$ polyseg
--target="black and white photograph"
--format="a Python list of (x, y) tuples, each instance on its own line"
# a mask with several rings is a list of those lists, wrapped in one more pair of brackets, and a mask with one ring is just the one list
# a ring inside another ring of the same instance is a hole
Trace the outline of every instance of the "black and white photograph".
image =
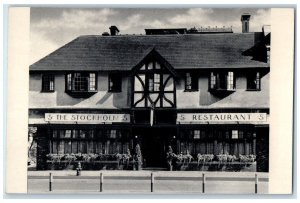
[(30, 56), (32, 62), (29, 69), (28, 178), (28, 193), (60, 192), (157, 193), (218, 193), (241, 194), (268, 193), (269, 151), (269, 85), (271, 37), (270, 28), (270, 9), (188, 8), (190, 9), (128, 8), (111, 9), (107, 8), (30, 8)]
[(28, 132), (28, 193), (89, 193), (168, 194), (173, 193), (190, 194), (268, 194), (269, 180), (269, 129), (270, 99), (269, 94), (271, 37), (270, 8), (44, 8), (36, 7), (30, 9), (30, 56), (29, 81)]

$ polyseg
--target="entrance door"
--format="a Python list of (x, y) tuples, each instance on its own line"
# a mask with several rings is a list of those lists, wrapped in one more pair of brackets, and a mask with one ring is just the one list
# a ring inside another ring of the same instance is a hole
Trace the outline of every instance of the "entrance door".
[(170, 129), (166, 130), (167, 129), (157, 128), (146, 128), (148, 129), (143, 129), (141, 135), (141, 145), (142, 153), (144, 161), (144, 168), (151, 168), (155, 167), (160, 168), (165, 168), (167, 167), (166, 158), (166, 153), (171, 140), (170, 131)]

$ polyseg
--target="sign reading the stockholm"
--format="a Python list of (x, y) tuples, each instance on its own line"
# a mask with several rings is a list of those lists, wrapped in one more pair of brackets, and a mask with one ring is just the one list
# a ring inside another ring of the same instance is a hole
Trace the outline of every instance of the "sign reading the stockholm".
[(194, 123), (201, 122), (211, 122), (215, 123), (222, 122), (266, 122), (267, 120), (267, 114), (265, 113), (178, 113), (177, 116), (177, 122), (196, 122)]
[(62, 113), (46, 113), (45, 116), (45, 121), (48, 122), (68, 122), (87, 123), (103, 123), (122, 122), (129, 123), (130, 121), (130, 115), (128, 114), (82, 114)]

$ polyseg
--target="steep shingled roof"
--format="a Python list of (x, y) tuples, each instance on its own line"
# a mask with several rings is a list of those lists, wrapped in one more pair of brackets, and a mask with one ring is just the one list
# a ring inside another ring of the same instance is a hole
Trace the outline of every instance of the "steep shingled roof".
[(156, 35), (152, 36), (146, 35), (96, 36), (81, 36), (77, 38), (30, 66), (30, 71), (41, 70), (93, 70), (98, 71), (115, 70), (122, 70), (126, 71), (130, 70), (135, 66), (154, 48), (159, 53), (176, 69), (224, 68), (262, 67), (270, 67), (267, 63), (253, 59), (253, 56), (245, 55), (246, 51), (254, 47), (255, 44), (263, 42), (263, 33), (228, 33), (224, 34), (205, 34), (191, 35), (187, 34), (181, 35)]

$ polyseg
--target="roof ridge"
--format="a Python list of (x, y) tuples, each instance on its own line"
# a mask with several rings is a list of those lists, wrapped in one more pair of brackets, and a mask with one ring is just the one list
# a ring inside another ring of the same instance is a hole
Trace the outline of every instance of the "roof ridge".
[(219, 36), (226, 35), (250, 35), (257, 33), (262, 33), (260, 32), (249, 32), (247, 33), (210, 33), (192, 34), (169, 34), (155, 35), (137, 34), (133, 34), (115, 35), (103, 36), (99, 34), (100, 35), (82, 35), (78, 36), (78, 38), (95, 37), (108, 38), (112, 38), (129, 37), (171, 37), (169, 36), (173, 37), (188, 36), (195, 36), (193, 37), (202, 36), (210, 36), (215, 35)]

